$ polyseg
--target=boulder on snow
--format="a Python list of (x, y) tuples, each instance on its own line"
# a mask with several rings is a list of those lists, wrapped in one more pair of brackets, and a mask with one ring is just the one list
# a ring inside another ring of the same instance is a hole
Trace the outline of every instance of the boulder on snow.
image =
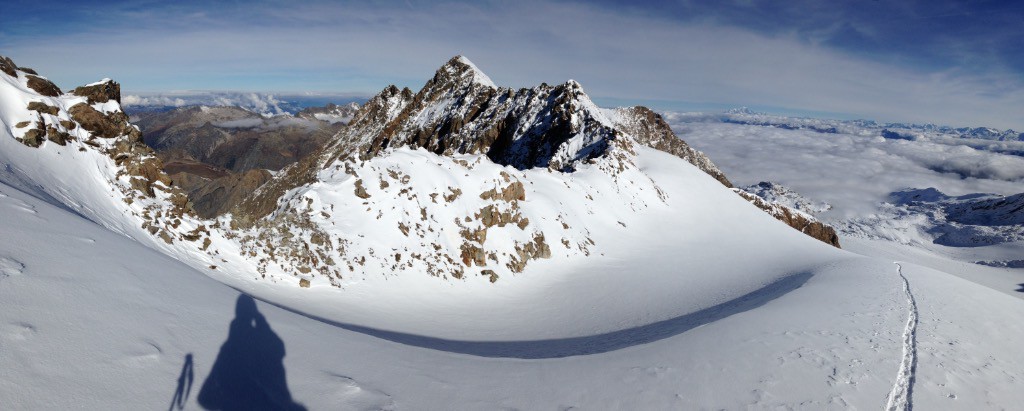
[(58, 115), (59, 111), (58, 107), (51, 106), (45, 103), (33, 101), (28, 103), (27, 108), (28, 110), (35, 111), (46, 114), (54, 115)]
[(41, 95), (52, 97), (59, 97), (62, 93), (61, 89), (50, 81), (44, 78), (34, 75), (29, 74), (27, 83), (28, 87), (34, 90)]
[(105, 114), (97, 110), (85, 103), (80, 103), (71, 107), (68, 111), (72, 118), (77, 122), (86, 130), (92, 132), (95, 136), (105, 138), (113, 138), (125, 135), (129, 136), (130, 140), (137, 141), (141, 139), (141, 132), (129, 123), (128, 116), (120, 111)]
[(4, 56), (0, 56), (0, 71), (10, 76), (17, 77), (17, 70), (18, 68), (13, 62), (10, 58)]

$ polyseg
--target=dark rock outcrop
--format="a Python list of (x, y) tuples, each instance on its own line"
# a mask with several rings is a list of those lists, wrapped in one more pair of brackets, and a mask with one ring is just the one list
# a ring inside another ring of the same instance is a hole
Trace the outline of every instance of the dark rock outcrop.
[(0, 56), (0, 71), (10, 76), (17, 77), (17, 70), (18, 68), (10, 58), (4, 56)]
[(74, 89), (71, 93), (79, 96), (86, 97), (89, 104), (104, 103), (113, 100), (119, 103), (121, 102), (121, 97), (120, 84), (111, 80), (105, 80), (100, 82), (85, 86), (81, 86)]
[(36, 111), (40, 113), (48, 114), (56, 116), (59, 112), (59, 109), (57, 107), (51, 106), (45, 103), (32, 101), (28, 103), (27, 108), (29, 110)]
[(946, 218), (951, 221), (963, 224), (995, 226), (1024, 225), (1024, 192), (1019, 194), (998, 198), (991, 198), (953, 202), (945, 207)]
[(80, 103), (71, 107), (68, 112), (74, 120), (80, 124), (82, 128), (91, 132), (97, 137), (108, 138), (113, 138), (126, 135), (133, 141), (141, 141), (141, 132), (130, 123), (127, 115), (120, 111), (105, 113), (98, 111), (91, 106), (85, 103)]
[(56, 97), (62, 94), (60, 88), (50, 81), (36, 75), (27, 74), (27, 86), (43, 96)]
[(727, 187), (733, 187), (732, 183), (725, 176), (710, 160), (707, 156), (690, 146), (683, 140), (675, 135), (671, 128), (662, 116), (643, 106), (616, 109), (617, 118), (615, 120), (619, 127), (630, 134), (641, 144), (679, 157), (693, 164), (720, 182)]

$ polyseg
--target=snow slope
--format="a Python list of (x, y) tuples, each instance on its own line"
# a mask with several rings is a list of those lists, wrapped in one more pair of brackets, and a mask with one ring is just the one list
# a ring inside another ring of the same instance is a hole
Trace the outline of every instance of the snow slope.
[[(734, 300), (694, 318), (690, 328), (636, 345), (626, 344), (612, 351), (550, 359), (491, 358), (461, 353), (441, 345), (396, 342), (320, 322), (259, 301), (256, 306), (287, 354), (254, 372), (256, 380), (278, 381), (283, 369), (290, 398), (310, 409), (560, 409), (829, 408), (882, 408), (895, 385), (912, 383), (910, 402), (919, 409), (955, 409), (1000, 408), (1024, 400), (1019, 387), (1024, 361), (1015, 343), (1024, 337), (1024, 302), (933, 270), (905, 263), (901, 266), (917, 305), (913, 379), (896, 379), (905, 354), (904, 336), (910, 308), (895, 264), (846, 254), (801, 274), (797, 286), (760, 296), (752, 304)], [(199, 409), (202, 389), (226, 339), (239, 294), (182, 264), (58, 208), (2, 184), (0, 188), (0, 301), (0, 367), (0, 397), (13, 409), (147, 409), (167, 407), (174, 397), (186, 356), (191, 355), (195, 370), (185, 409)], [(281, 383), (265, 385), (280, 395)], [(271, 349), (268, 341), (249, 349)]]
[[(32, 115), (24, 108), (39, 97), (24, 85), (22, 75), (3, 75), (4, 126), (0, 141), (0, 159), (5, 167), (0, 180), (28, 191), (167, 254), (227, 284), (283, 306), (348, 327), (430, 337), (454, 341), (535, 341), (589, 336), (635, 328), (705, 310), (750, 294), (823, 263), (837, 255), (748, 204), (706, 173), (678, 157), (631, 143), (631, 136), (618, 133), (573, 81), (563, 87), (566, 130), (575, 130), (552, 155), (576, 169), (570, 173), (542, 167), (522, 169), (499, 165), (480, 154), (440, 155), (418, 148), (399, 147), (365, 162), (337, 162), (317, 171), (315, 183), (298, 187), (283, 198), (275, 215), (287, 223), (267, 229), (232, 230), (232, 217), (206, 222), (188, 214), (170, 215), (166, 194), (174, 189), (156, 182), (153, 197), (137, 194), (116, 158), (88, 143), (94, 136), (82, 132), (64, 147), (45, 140), (40, 147), (28, 147), (14, 139), (22, 133), (13, 125)], [(470, 264), (443, 258), (459, 251), (460, 234), (487, 228), (487, 256)], [(452, 80), (470, 90), (493, 90), (472, 66), (457, 58), (440, 70), (437, 79)], [(329, 254), (300, 254), (294, 264), (264, 264), (267, 257), (288, 255), (318, 241)], [(581, 154), (601, 136), (615, 136), (614, 156), (590, 158)], [(84, 98), (65, 95), (46, 99), (61, 115)], [(431, 264), (465, 272), (461, 279), (431, 274)], [(455, 188), (465, 191), (455, 203), (430, 198), (430, 194), (454, 193)], [(562, 119), (536, 113), (524, 117), (524, 124)], [(503, 223), (485, 222), (484, 210), (492, 210)], [(379, 200), (371, 203), (359, 195), (356, 185)], [(424, 95), (447, 95), (444, 89), (427, 87)], [(504, 192), (518, 183), (523, 193), (507, 197)], [(339, 276), (313, 271), (322, 267), (345, 272)], [(164, 222), (158, 229), (147, 230), (150, 218)], [(116, 101), (108, 101), (103, 110), (119, 112)], [(542, 138), (525, 132), (516, 141)], [(514, 268), (528, 258), (534, 259), (528, 268)], [(301, 259), (319, 257), (316, 266)], [(725, 259), (731, 261), (727, 270), (718, 267)], [(309, 289), (297, 287), (309, 280)]]

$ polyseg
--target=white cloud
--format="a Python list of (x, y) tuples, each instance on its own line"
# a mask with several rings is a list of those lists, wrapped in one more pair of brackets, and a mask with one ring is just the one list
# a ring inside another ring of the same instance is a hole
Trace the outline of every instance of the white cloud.
[(982, 192), (1009, 195), (1024, 191), (1024, 158), (974, 149), (951, 140), (929, 141), (890, 140), (875, 136), (819, 133), (807, 130), (789, 130), (767, 127), (717, 123), (686, 123), (673, 121), (674, 116), (666, 116), (679, 136), (697, 149), (705, 152), (737, 186), (766, 181), (782, 183), (810, 199), (828, 202), (836, 207), (826, 217), (845, 220), (851, 218), (868, 216), (878, 211), (878, 204), (886, 200), (890, 193), (901, 189), (934, 187), (947, 194), (958, 195)]
[(267, 116), (280, 115), (288, 113), (286, 107), (288, 103), (270, 94), (260, 93), (234, 92), (179, 91), (175, 92), (142, 94), (130, 94), (122, 96), (122, 104), (126, 107), (179, 107), (191, 105), (220, 106), (229, 106), (240, 107), (259, 114)]

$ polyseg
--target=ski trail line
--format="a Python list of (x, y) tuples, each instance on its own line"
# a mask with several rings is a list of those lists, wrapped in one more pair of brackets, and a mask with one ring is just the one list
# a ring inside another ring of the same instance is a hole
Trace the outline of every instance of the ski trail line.
[(897, 267), (897, 272), (903, 282), (904, 290), (908, 303), (908, 317), (903, 336), (903, 352), (902, 361), (893, 387), (888, 397), (886, 411), (912, 410), (912, 403), (911, 399), (917, 361), (916, 348), (916, 330), (918, 322), (918, 312), (915, 299), (910, 289), (908, 280), (902, 272), (902, 266), (898, 263), (894, 263)]

